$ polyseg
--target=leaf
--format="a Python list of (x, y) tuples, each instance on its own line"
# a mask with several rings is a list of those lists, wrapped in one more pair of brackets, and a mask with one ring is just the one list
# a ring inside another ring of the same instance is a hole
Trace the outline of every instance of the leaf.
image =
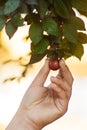
[(27, 14), (28, 14), (28, 8), (26, 4), (21, 2), (19, 8), (20, 13)]
[(64, 56), (63, 54), (64, 59), (70, 58), (68, 57), (72, 56), (72, 53), (70, 49), (70, 43), (65, 37), (62, 42), (59, 47), (60, 47), (61, 51), (62, 49), (64, 53)]
[(63, 49), (58, 48), (57, 50), (56, 48), (56, 52), (53, 48), (51, 48), (47, 50), (47, 57), (51, 59), (59, 59), (57, 58), (62, 59), (60, 58), (64, 57), (64, 53)]
[(67, 7), (67, 8), (71, 8), (72, 7), (71, 0), (62, 0)]
[(29, 64), (33, 64), (37, 62), (38, 62), (43, 59), (43, 57), (47, 54), (45, 53), (43, 54), (32, 54), (30, 60)]
[(72, 55), (76, 56), (79, 60), (81, 60), (81, 56), (82, 57), (84, 53), (84, 49), (82, 44), (80, 43), (76, 44), (71, 44), (70, 46), (72, 54)]
[(54, 0), (54, 8), (56, 13), (60, 16), (67, 19), (71, 17), (70, 16), (68, 9), (62, 0)]
[(70, 42), (65, 38), (61, 41), (63, 42), (59, 45), (60, 49), (66, 50), (70, 51)]
[(9, 0), (5, 3), (4, 14), (7, 15), (11, 13), (16, 10), (19, 6), (20, 4), (20, 0)]
[(60, 36), (59, 35), (59, 27), (55, 20), (51, 18), (46, 18), (43, 20), (43, 24), (42, 22), (43, 26), (42, 24), (43, 31), (46, 31), (48, 35)]
[(38, 5), (37, 0), (24, 0), (25, 3), (29, 5), (37, 5), (37, 3)]
[(29, 30), (29, 34), (31, 41), (32, 39), (33, 44), (35, 44), (35, 45), (40, 42), (40, 41), (43, 37), (43, 33), (42, 28), (40, 24), (41, 23), (32, 23)]
[(85, 27), (84, 21), (78, 17), (74, 16), (72, 16), (70, 21), (76, 29), (77, 30), (86, 30)]
[(83, 56), (84, 50), (82, 44), (78, 42), (79, 43), (75, 44), (71, 42), (67, 41), (67, 39), (63, 39), (63, 41), (60, 45), (60, 49), (63, 49), (64, 51), (64, 58), (66, 59), (71, 56), (75, 56), (79, 59), (81, 60), (82, 54)]
[(1, 7), (0, 8), (0, 15), (4, 15), (4, 10), (3, 12), (4, 8), (3, 6)]
[(78, 39), (81, 44), (87, 44), (87, 34), (82, 32), (78, 32)]
[(23, 26), (24, 25), (24, 21), (19, 13), (18, 13), (15, 15), (14, 16), (11, 20), (11, 21), (14, 25), (16, 27)]
[[(33, 46), (32, 51), (33, 54), (44, 54), (47, 50), (47, 48), (49, 44), (49, 40), (47, 38), (43, 38), (36, 46)], [(31, 45), (33, 44), (32, 42)]]
[(72, 7), (71, 0), (62, 0), (65, 5), (66, 6), (68, 11), (71, 16), (72, 13)]
[(0, 16), (0, 32), (2, 30), (6, 22), (6, 20), (4, 16)]
[(72, 56), (73, 55), (69, 52), (65, 51), (64, 54), (64, 58), (65, 60)]
[(46, 1), (44, 0), (39, 0), (38, 11), (40, 15), (41, 19), (42, 18), (46, 15), (46, 13), (48, 6)]
[(10, 39), (12, 36), (13, 36), (17, 29), (12, 23), (10, 20), (6, 25), (6, 29), (5, 27), (6, 31), (6, 32)]
[(77, 43), (78, 42), (78, 38), (76, 29), (74, 27), (71, 23), (64, 23), (62, 27), (64, 36), (65, 38), (66, 36), (67, 40), (73, 43)]
[(87, 12), (87, 0), (71, 0), (72, 4), (72, 6), (78, 10), (82, 11)]

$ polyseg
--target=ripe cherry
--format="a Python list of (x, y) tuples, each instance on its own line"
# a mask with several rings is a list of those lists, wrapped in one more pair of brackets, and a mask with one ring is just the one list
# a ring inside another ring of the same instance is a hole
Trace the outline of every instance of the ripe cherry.
[(51, 70), (55, 70), (54, 71), (59, 69), (60, 68), (59, 65), (59, 60), (57, 59), (50, 59), (49, 63), (49, 67)]

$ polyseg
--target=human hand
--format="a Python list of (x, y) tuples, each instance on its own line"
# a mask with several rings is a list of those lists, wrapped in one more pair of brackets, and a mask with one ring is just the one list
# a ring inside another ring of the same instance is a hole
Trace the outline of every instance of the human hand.
[[(23, 118), (24, 124), (26, 124), (25, 129), (22, 130), (26, 130), (31, 128), (31, 130), (41, 130), (43, 127), (52, 122), (60, 117), (67, 111), (69, 100), (71, 96), (72, 87), (73, 79), (72, 75), (68, 68), (63, 60), (62, 60), (59, 62), (60, 68), (58, 75), (55, 76), (57, 77), (50, 77), (51, 84), (46, 87), (45, 88), (44, 84), (50, 71), (49, 66), (49, 60), (46, 60), (46, 62), (37, 75), (28, 89), (24, 96), (18, 111), (17, 113), (17, 117), (19, 115), (20, 119), (22, 116)], [(32, 125), (32, 129), (31, 127)], [(21, 117), (20, 116), (21, 114)]]
[(47, 59), (45, 64), (40, 71), (36, 77), (27, 91), (24, 97), (21, 106), (24, 108), (22, 109), (27, 109), (27, 118), (29, 115), (29, 120), (33, 120), (37, 126), (39, 126), (40, 129), (46, 125), (57, 119), (64, 114), (67, 110), (68, 104), (71, 94), (73, 79), (71, 73), (63, 60), (62, 60), (59, 62), (60, 66), (59, 74), (55, 77), (52, 77), (50, 78), (51, 82), (49, 86), (48, 87), (44, 87), (45, 80), (46, 80), (50, 70), (49, 67), (49, 62)]

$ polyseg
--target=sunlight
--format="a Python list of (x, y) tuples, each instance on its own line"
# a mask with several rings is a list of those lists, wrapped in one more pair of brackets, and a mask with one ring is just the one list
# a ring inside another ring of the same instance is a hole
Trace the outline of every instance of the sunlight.
[(87, 44), (85, 44), (84, 47), (84, 55), (82, 57), (81, 61), (75, 57), (70, 57), (70, 58), (66, 60), (66, 62), (70, 68), (70, 69), (74, 75), (75, 74), (77, 76), (87, 76)]
[(3, 49), (4, 49), (4, 53), (7, 54), (9, 59), (14, 59), (12, 60), (17, 59), (26, 55), (30, 52), (30, 43), (31, 43), (30, 39), (26, 40), (23, 40), (28, 36), (28, 32), (29, 26), (22, 26), (24, 27), (19, 27), (17, 31), (11, 39), (9, 39), (5, 31), (5, 30), (4, 28), (0, 34), (0, 43)]

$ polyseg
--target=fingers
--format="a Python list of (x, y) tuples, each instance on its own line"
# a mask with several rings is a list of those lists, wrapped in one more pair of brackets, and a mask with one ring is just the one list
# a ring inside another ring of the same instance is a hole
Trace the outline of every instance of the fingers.
[(72, 85), (73, 81), (73, 77), (68, 67), (65, 63), (64, 60), (60, 60), (59, 64), (60, 66), (59, 76), (60, 76), (66, 81), (68, 81), (66, 82), (70, 85)]
[(55, 77), (51, 77), (52, 86), (50, 87), (52, 88), (57, 92), (59, 97), (63, 98), (67, 97), (67, 99), (70, 99), (71, 94), (72, 90), (72, 86), (71, 86), (65, 81), (60, 77), (59, 78)]
[(53, 83), (49, 86), (56, 91), (59, 97), (63, 98), (67, 97), (67, 99), (70, 99), (71, 94), (72, 90), (72, 88), (73, 78), (71, 73), (69, 69), (63, 60), (60, 60), (59, 64), (60, 66), (59, 74), (55, 77), (51, 77), (51, 82)]
[(46, 59), (45, 63), (35, 78), (32, 83), (31, 86), (43, 86), (44, 82), (45, 82), (50, 70), (49, 67), (49, 60)]

